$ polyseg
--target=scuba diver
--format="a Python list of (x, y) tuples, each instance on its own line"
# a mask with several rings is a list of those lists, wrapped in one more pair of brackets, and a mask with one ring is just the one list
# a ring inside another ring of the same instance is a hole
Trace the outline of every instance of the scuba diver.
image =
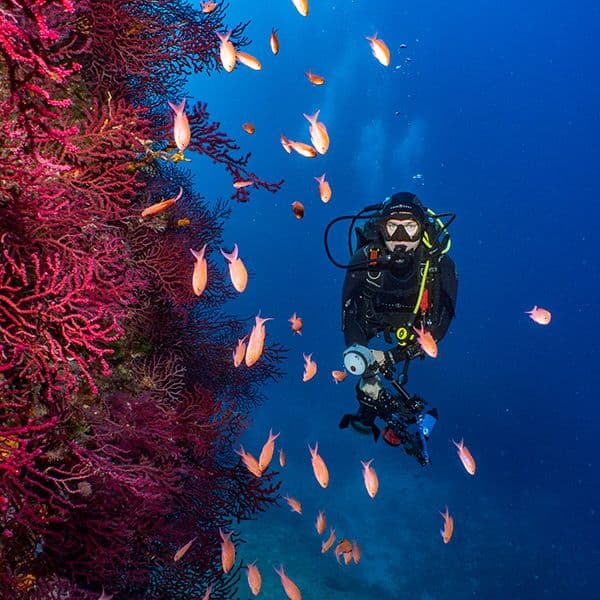
[[(325, 244), (328, 257), (336, 266), (346, 269), (342, 301), (342, 327), (345, 339), (344, 364), (350, 373), (360, 376), (356, 391), (359, 407), (357, 413), (343, 415), (339, 428), (351, 427), (359, 433), (372, 434), (376, 442), (381, 431), (375, 423), (376, 417), (384, 421), (383, 439), (392, 446), (402, 445), (406, 453), (415, 457), (422, 466), (430, 463), (427, 442), (438, 417), (437, 408), (427, 409), (425, 400), (417, 395), (410, 395), (404, 387), (408, 379), (408, 366), (413, 359), (426, 357), (415, 332), (424, 328), (437, 343), (443, 338), (454, 316), (457, 291), (457, 275), (454, 263), (447, 253), (450, 247), (450, 238), (446, 230), (456, 216), (450, 213), (437, 214), (424, 207), (415, 194), (400, 191), (383, 203), (366, 207), (356, 215), (337, 217), (325, 229)], [(328, 239), (329, 229), (343, 219), (352, 219), (347, 236), (351, 258), (349, 264), (341, 264), (334, 260), (329, 250)], [(372, 340), (382, 337), (391, 348), (383, 350), (368, 347)], [(353, 228), (357, 238), (357, 249), (353, 252), (351, 239)], [(354, 228), (357, 219), (367, 219), (362, 226)], [(404, 362), (400, 375), (396, 377), (396, 367)]]

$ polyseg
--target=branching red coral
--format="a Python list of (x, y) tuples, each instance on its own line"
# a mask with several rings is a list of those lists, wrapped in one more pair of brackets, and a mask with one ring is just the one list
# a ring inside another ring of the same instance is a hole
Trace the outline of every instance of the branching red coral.
[[(172, 121), (166, 102), (182, 95), (187, 73), (219, 71), (216, 31), (225, 30), (223, 5), (208, 16), (176, 0), (0, 0), (0, 363), (0, 597), (96, 599), (103, 586), (128, 598), (184, 598), (190, 589), (202, 594), (210, 581), (217, 597), (231, 597), (237, 584), (239, 569), (224, 578), (218, 567), (219, 529), (251, 516), (273, 502), (279, 487), (272, 474), (258, 480), (248, 474), (232, 451), (267, 378), (277, 376), (281, 347), (268, 345), (262, 363), (252, 370), (231, 368), (231, 348), (245, 326), (239, 319), (221, 314), (221, 305), (234, 294), (226, 278), (224, 264), (209, 261), (222, 242), (222, 225), (230, 210), (223, 202), (210, 205), (192, 192), (189, 179), (170, 147)], [(190, 112), (193, 140), (190, 149), (224, 165), (234, 179), (253, 179), (256, 187), (275, 192), (282, 184), (263, 181), (248, 168), (248, 155), (235, 156), (240, 147), (210, 122), (206, 105), (199, 103)], [(188, 249), (208, 245), (210, 287), (200, 299), (191, 294), (192, 259)], [(167, 214), (142, 219), (141, 209), (182, 185), (186, 194)], [(192, 532), (202, 541), (190, 550), (193, 568), (175, 568), (171, 557)], [(231, 28), (237, 47), (245, 45), (244, 24)], [(234, 194), (235, 200), (248, 200), (247, 188)]]

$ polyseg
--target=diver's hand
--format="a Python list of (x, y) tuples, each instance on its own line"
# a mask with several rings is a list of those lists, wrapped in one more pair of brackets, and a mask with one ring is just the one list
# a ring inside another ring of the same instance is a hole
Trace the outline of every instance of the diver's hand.
[(378, 350), (371, 350), (374, 359), (379, 365), (381, 369), (385, 368), (387, 362), (386, 357), (386, 353), (382, 351)]
[(392, 377), (393, 375), (394, 362), (390, 355), (390, 352), (386, 352), (378, 350), (371, 350), (374, 359), (377, 363), (379, 367), (380, 372), (388, 379)]

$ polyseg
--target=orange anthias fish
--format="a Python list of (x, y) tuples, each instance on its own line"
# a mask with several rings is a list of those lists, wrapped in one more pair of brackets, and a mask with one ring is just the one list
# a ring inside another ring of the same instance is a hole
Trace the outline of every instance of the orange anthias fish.
[(231, 532), (225, 535), (219, 527), (219, 532), (222, 539), (221, 550), (221, 554), (222, 566), (224, 573), (228, 573), (232, 568), (235, 562), (235, 547), (233, 543), (230, 539), (231, 535)]
[(453, 532), (454, 524), (453, 517), (449, 515), (448, 508), (446, 505), (445, 513), (440, 512), (440, 514), (444, 519), (444, 526), (443, 530), (439, 530), (445, 544), (449, 542), (452, 536)]
[(174, 556), (174, 562), (176, 562), (182, 558), (187, 552), (193, 543), (197, 538), (197, 536), (178, 549)]
[(320, 198), (325, 204), (331, 199), (332, 193), (330, 185), (325, 179), (325, 173), (319, 177), (315, 177), (315, 179), (319, 185), (319, 190)]
[(330, 142), (328, 133), (326, 127), (323, 123), (318, 121), (318, 117), (320, 112), (320, 108), (312, 115), (303, 114), (310, 124), (309, 129), (312, 144), (318, 153), (322, 155), (326, 153), (329, 147)]
[(475, 475), (476, 469), (476, 465), (475, 461), (467, 447), (464, 446), (464, 441), (462, 438), (459, 444), (453, 438), (453, 442), (457, 448), (457, 453), (466, 471), (471, 475)]
[(349, 554), (351, 557), (352, 549), (352, 545), (350, 541), (345, 538), (343, 538), (337, 545), (334, 552), (337, 561), (339, 564), (339, 559), (340, 555), (345, 555)]
[(308, 16), (309, 11), (308, 0), (292, 0), (293, 3), (296, 8), (301, 15), (305, 17)]
[(437, 345), (431, 333), (425, 330), (424, 325), (419, 329), (413, 327), (418, 337), (418, 342), (423, 351), (429, 356), (433, 358), (436, 358), (438, 354), (438, 350)]
[(238, 256), (238, 247), (235, 243), (233, 250), (230, 254), (221, 249), (222, 254), (228, 262), (228, 267), (231, 281), (235, 289), (241, 294), (246, 289), (248, 278), (248, 274), (243, 262)]
[(275, 568), (276, 573), (280, 576), (281, 583), (284, 590), (289, 600), (301, 600), (302, 596), (300, 590), (296, 584), (285, 574), (284, 570), (283, 565), (280, 565), (280, 569)]
[(377, 33), (372, 36), (367, 36), (366, 39), (370, 41), (371, 48), (373, 56), (384, 66), (389, 66), (390, 62), (390, 52), (388, 47), (383, 40), (377, 38)]
[(201, 2), (201, 7), (202, 13), (207, 14), (211, 13), (212, 12), (217, 8), (217, 4), (215, 2), (209, 1), (205, 1), (207, 2)]
[(232, 31), (228, 31), (226, 34), (216, 33), (220, 41), (220, 48), (219, 50), (221, 63), (227, 72), (231, 72), (235, 68), (236, 58), (236, 52), (233, 44), (229, 41)]
[(262, 318), (259, 313), (255, 318), (255, 325), (252, 329), (247, 347), (245, 358), (245, 364), (249, 367), (256, 363), (262, 354), (264, 348), (264, 344), (266, 333), (264, 323), (267, 321), (272, 320), (272, 318)]
[(233, 182), (233, 186), (235, 189), (239, 189), (247, 187), (256, 183), (252, 180), (239, 180)]
[(326, 520), (325, 515), (323, 511), (319, 511), (316, 522), (315, 526), (318, 534), (321, 535), (324, 533), (326, 526)]
[(258, 569), (255, 565), (256, 561), (247, 565), (247, 576), (249, 587), (251, 591), (254, 596), (258, 596), (260, 592), (262, 584), (262, 578), (260, 573)]
[(330, 528), (330, 534), (327, 540), (323, 541), (322, 544), (321, 553), (326, 553), (332, 546), (335, 541), (336, 537), (335, 530), (332, 528)]
[(183, 191), (182, 187), (180, 185), (179, 191), (177, 195), (169, 199), (160, 201), (143, 210), (140, 217), (144, 217), (153, 216), (159, 214), (163, 212), (168, 208), (173, 205), (181, 198)]
[(247, 133), (251, 135), (255, 133), (255, 125), (250, 122), (246, 122), (242, 124), (242, 129)]
[(179, 105), (168, 102), (169, 107), (175, 112), (174, 123), (174, 137), (175, 143), (179, 151), (182, 152), (186, 149), (189, 144), (191, 137), (191, 133), (187, 116), (184, 111), (185, 109), (186, 100), (185, 97)]
[(301, 220), (304, 216), (304, 207), (302, 203), (298, 201), (295, 201), (291, 204), (293, 212), (297, 219)]
[(370, 497), (374, 498), (378, 491), (379, 483), (377, 475), (374, 469), (370, 466), (373, 461), (373, 458), (367, 462), (361, 461), (363, 468), (363, 475), (365, 487)]
[(235, 450), (236, 454), (237, 454), (241, 457), (242, 461), (250, 473), (259, 479), (262, 475), (262, 471), (257, 460), (253, 455), (249, 453), (244, 450), (243, 446), (241, 446), (239, 451)]
[(236, 347), (233, 353), (233, 360), (235, 369), (243, 362), (246, 351), (246, 340), (247, 336), (242, 337), (244, 338), (239, 339)]
[(291, 328), (293, 333), (300, 335), (301, 335), (301, 330), (303, 326), (303, 322), (302, 318), (298, 317), (295, 311), (293, 314), (288, 320), (291, 324)]
[(263, 446), (263, 447), (259, 456), (258, 464), (261, 471), (264, 472), (269, 465), (272, 459), (274, 451), (274, 443), (276, 439), (280, 436), (280, 433), (273, 435), (272, 430), (269, 431), (268, 439)]
[(303, 353), (303, 357), (305, 362), (303, 377), (303, 382), (307, 382), (314, 377), (317, 371), (317, 366), (316, 362), (312, 360), (312, 353), (307, 355)]
[(548, 325), (551, 320), (551, 312), (543, 308), (540, 308), (535, 304), (532, 310), (526, 312), (535, 323), (542, 325)]
[(277, 29), (273, 28), (270, 37), (270, 46), (271, 50), (274, 55), (277, 55), (279, 51), (279, 42), (277, 34)]
[(293, 150), (302, 156), (309, 158), (315, 158), (317, 155), (317, 150), (312, 146), (308, 144), (301, 142), (294, 141), (287, 138), (281, 133), (280, 140), (282, 145), (285, 150), (289, 153)]
[(242, 64), (254, 70), (262, 70), (262, 65), (259, 60), (255, 57), (249, 54), (244, 52), (238, 51), (236, 55), (237, 60)]
[(304, 73), (308, 79), (313, 85), (318, 86), (323, 85), (325, 82), (325, 78), (319, 75), (315, 74), (309, 69), (309, 71)]
[(323, 459), (318, 452), (318, 442), (316, 442), (314, 450), (309, 444), (308, 446), (311, 456), (311, 461), (314, 475), (317, 481), (322, 488), (327, 488), (329, 481), (329, 474), (328, 469)]
[(361, 559), (361, 551), (359, 546), (357, 542), (353, 540), (352, 551), (352, 558), (355, 564), (359, 563)]
[(279, 454), (279, 461), (280, 467), (284, 467), (286, 464), (286, 456), (284, 450), (281, 448), (280, 447)]
[(206, 288), (207, 280), (207, 262), (205, 257), (206, 243), (199, 252), (193, 249), (189, 249), (196, 260), (192, 280), (192, 287), (195, 295), (200, 296)]
[(333, 378), (336, 383), (336, 384), (345, 380), (347, 376), (347, 372), (344, 370), (333, 370), (331, 373)]
[(293, 498), (286, 495), (284, 498), (287, 502), (290, 507), (292, 512), (295, 512), (299, 514), (302, 514), (302, 510), (301, 503), (297, 500)]

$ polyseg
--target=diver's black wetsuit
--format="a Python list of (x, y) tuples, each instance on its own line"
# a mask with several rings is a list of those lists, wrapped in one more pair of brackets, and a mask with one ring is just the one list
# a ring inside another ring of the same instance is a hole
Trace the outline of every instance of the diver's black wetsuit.
[[(426, 287), (428, 300), (426, 311), (419, 309), (417, 316), (412, 313), (418, 298), (422, 267), (427, 250), (421, 245), (412, 253), (398, 255), (398, 260), (370, 269), (363, 268), (369, 261), (369, 253), (374, 249), (382, 256), (391, 255), (381, 240), (359, 248), (352, 258), (344, 282), (342, 304), (342, 325), (346, 346), (355, 343), (365, 345), (378, 334), (384, 332), (394, 332), (400, 327), (422, 322), (437, 342), (444, 336), (454, 315), (457, 292), (457, 276), (454, 262), (446, 253), (435, 259), (429, 268)], [(402, 348), (394, 349), (394, 363), (404, 359)], [(409, 357), (415, 352), (415, 342), (404, 347)], [(353, 266), (360, 267), (353, 271)]]

